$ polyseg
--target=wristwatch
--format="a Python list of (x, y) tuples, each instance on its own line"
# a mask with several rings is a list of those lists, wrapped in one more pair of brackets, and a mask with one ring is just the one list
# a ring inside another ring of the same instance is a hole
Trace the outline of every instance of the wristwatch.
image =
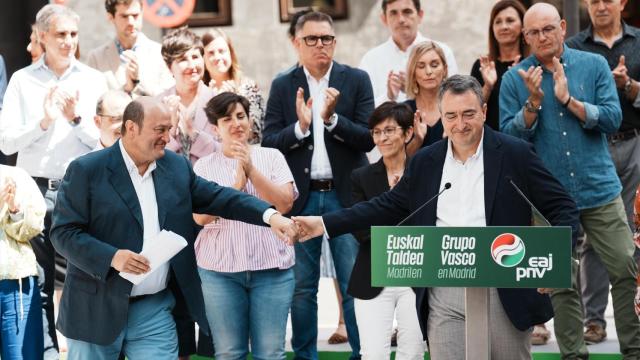
[(534, 104), (529, 100), (528, 99), (525, 103), (524, 107), (527, 112), (533, 113), (537, 114), (542, 108), (542, 106), (541, 104), (536, 107), (536, 106), (532, 105)]
[(334, 113), (329, 117), (328, 122), (325, 122), (325, 126), (330, 126), (334, 125), (338, 118), (338, 117), (337, 113)]
[(628, 94), (631, 92), (633, 83), (632, 79), (629, 77), (627, 81), (625, 83), (623, 88), (624, 94)]
[(79, 125), (82, 119), (81, 116), (75, 116), (74, 118), (69, 121), (69, 122), (71, 126), (75, 126)]

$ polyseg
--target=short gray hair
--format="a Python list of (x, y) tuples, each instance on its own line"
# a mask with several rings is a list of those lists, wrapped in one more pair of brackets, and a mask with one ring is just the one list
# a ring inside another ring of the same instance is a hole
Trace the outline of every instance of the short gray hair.
[(481, 106), (485, 104), (483, 96), (482, 87), (478, 81), (474, 77), (467, 75), (453, 75), (442, 82), (438, 91), (438, 106), (440, 106), (443, 97), (446, 93), (450, 92), (457, 95), (470, 91), (476, 95)]
[(63, 17), (71, 19), (78, 23), (80, 19), (78, 15), (74, 11), (67, 7), (62, 5), (56, 4), (48, 4), (41, 8), (38, 12), (36, 16), (35, 26), (37, 27), (38, 31), (47, 32), (49, 29), (53, 20), (59, 17)]

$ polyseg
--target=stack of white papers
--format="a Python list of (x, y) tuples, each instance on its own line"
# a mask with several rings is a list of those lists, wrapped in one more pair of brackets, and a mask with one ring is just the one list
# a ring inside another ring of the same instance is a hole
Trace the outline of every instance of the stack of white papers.
[(146, 273), (138, 275), (124, 272), (119, 272), (120, 276), (136, 285), (140, 283), (156, 269), (168, 261), (180, 251), (188, 245), (187, 241), (181, 236), (171, 231), (163, 230), (153, 239), (151, 239), (146, 242), (147, 245), (140, 254), (147, 258), (150, 264), (150, 271)]

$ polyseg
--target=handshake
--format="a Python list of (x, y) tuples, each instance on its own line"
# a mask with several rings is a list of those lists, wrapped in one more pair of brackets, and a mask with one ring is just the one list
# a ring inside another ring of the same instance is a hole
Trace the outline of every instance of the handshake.
[(316, 237), (323, 235), (325, 231), (323, 222), (321, 216), (301, 216), (293, 217), (290, 219), (285, 217), (278, 213), (275, 213), (269, 220), (272, 231), (284, 242), (288, 245), (293, 245), (297, 242), (303, 242)]

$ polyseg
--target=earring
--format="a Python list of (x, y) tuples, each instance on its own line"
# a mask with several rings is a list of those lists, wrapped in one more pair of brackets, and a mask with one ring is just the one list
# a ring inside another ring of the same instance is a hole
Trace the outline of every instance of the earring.
[(413, 90), (414, 95), (418, 95), (419, 91), (419, 86), (416, 82), (416, 85)]

